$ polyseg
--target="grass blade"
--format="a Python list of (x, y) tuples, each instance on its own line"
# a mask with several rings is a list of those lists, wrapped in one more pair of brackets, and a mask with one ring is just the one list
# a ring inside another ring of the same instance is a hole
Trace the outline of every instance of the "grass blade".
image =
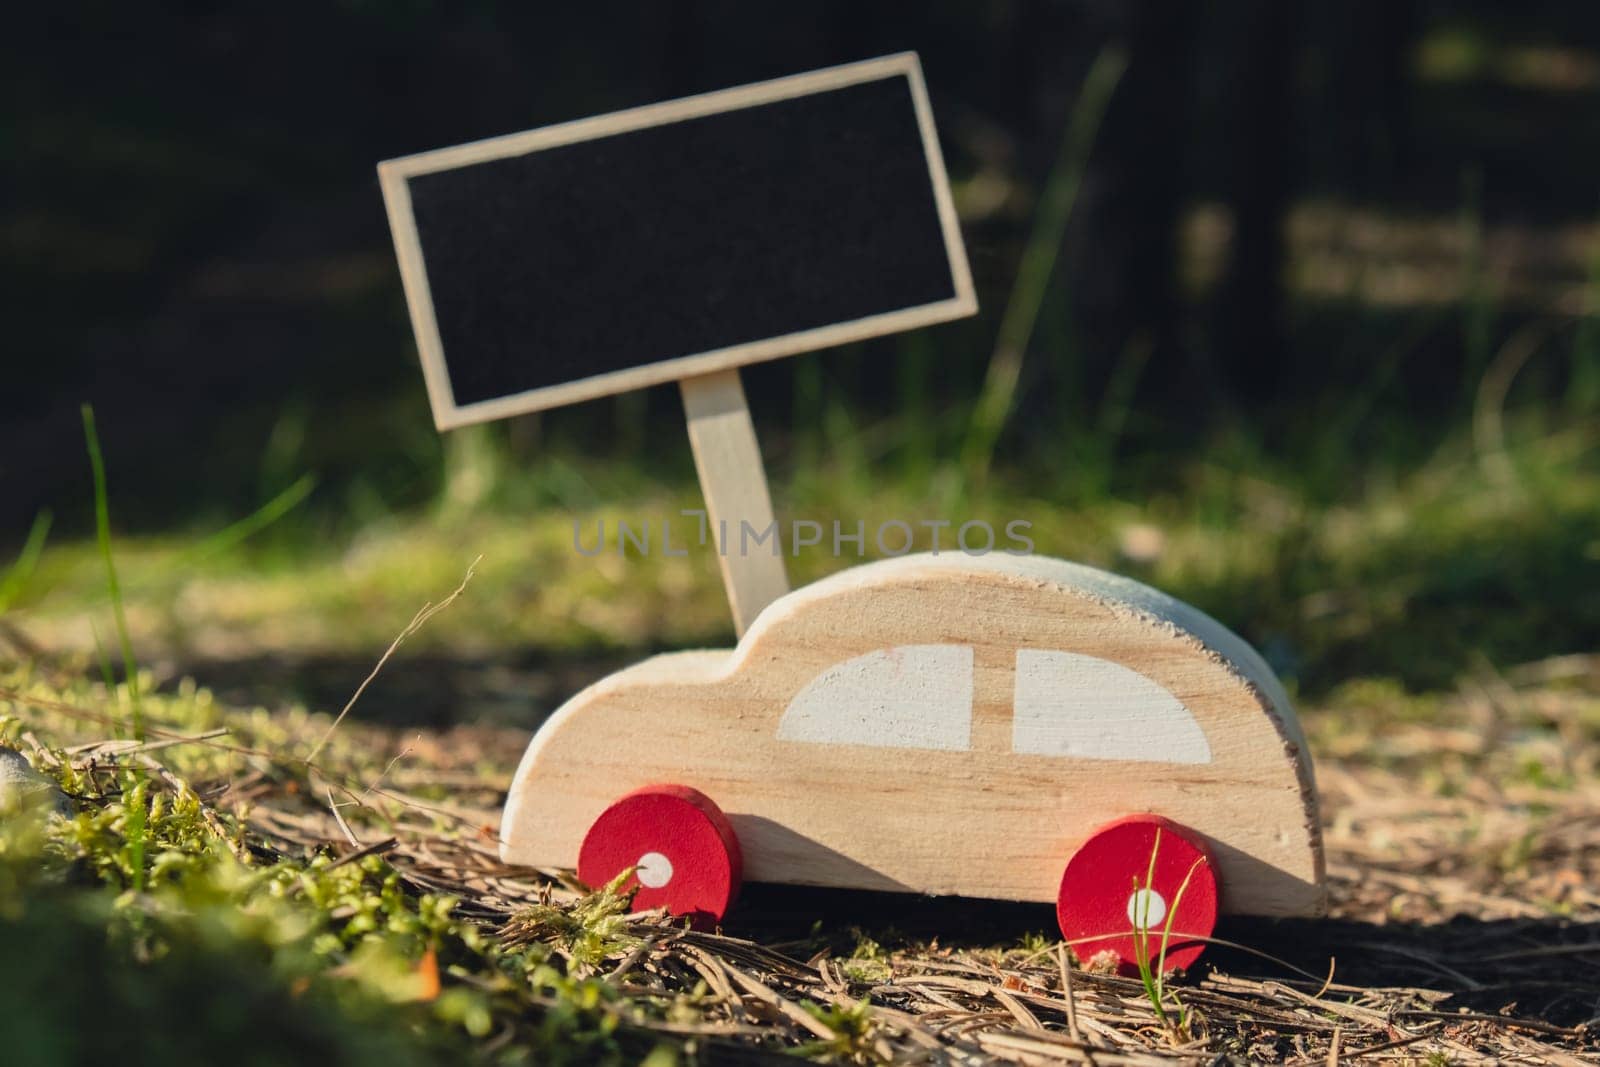
[[(1136, 964), (1142, 984), (1157, 1016), (1165, 1026), (1168, 1022), (1158, 976), (1153, 975), (1149, 950), (1149, 936), (1148, 925), (1150, 897), (1148, 893), (1136, 896), (1138, 907), (1133, 920)], [(1149, 890), (1153, 887), (1154, 875), (1163, 831), (1158, 824), (1148, 863), (1146, 878), (1142, 886), (1134, 879), (1135, 895), (1141, 889)]]
[(43, 509), (36, 517), (17, 558), (0, 579), (0, 613), (4, 612), (18, 595), (36, 568), (45, 543), (52, 520), (52, 512)]
[(1159, 995), (1162, 991), (1164, 985), (1165, 963), (1174, 919), (1197, 868), (1207, 861), (1202, 857), (1192, 863), (1171, 905), (1167, 910), (1162, 936), (1157, 971), (1157, 989)]
[(92, 407), (85, 403), (81, 409), (87, 447), (93, 474), (97, 536), (106, 571), (108, 595), (112, 603), (117, 635), (124, 666), (131, 706), (133, 735), (136, 740), (144, 741), (144, 730), (136, 664), (134, 659), (124, 605), (111, 547), (108, 496), (104, 464)]
[(1070, 118), (1059, 156), (1048, 178), (1002, 320), (982, 390), (974, 408), (962, 453), (962, 464), (972, 485), (980, 486), (987, 478), (997, 442), (1012, 409), (1022, 364), (1057, 259), (1064, 232), (1080, 190), (1092, 148), (1112, 96), (1129, 62), (1124, 48), (1110, 44), (1100, 51), (1090, 68)]
[(248, 516), (232, 523), (198, 543), (180, 558), (180, 562), (191, 562), (221, 553), (232, 548), (285, 516), (308, 497), (318, 482), (315, 474), (307, 473)]

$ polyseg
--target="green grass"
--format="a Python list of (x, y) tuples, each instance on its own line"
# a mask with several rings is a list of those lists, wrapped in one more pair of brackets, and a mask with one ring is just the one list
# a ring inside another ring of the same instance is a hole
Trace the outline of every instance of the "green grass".
[[(1594, 646), (1600, 638), (1600, 477), (1594, 424), (1513, 411), (1491, 464), (1464, 435), (1446, 439), (1422, 462), (1404, 466), (1346, 451), (1340, 477), (1310, 478), (1294, 457), (1276, 456), (1243, 437), (1220, 438), (1160, 475), (1084, 496), (1064, 474), (1008, 472), (972, 497), (941, 490), (961, 477), (942, 463), (918, 485), (871, 477), (897, 440), (859, 458), (818, 459), (815, 468), (774, 471), (779, 517), (877, 524), (888, 519), (1029, 520), (1037, 551), (1127, 572), (1200, 606), (1256, 643), (1303, 692), (1317, 694), (1360, 677), (1388, 678), (1416, 692), (1442, 687), (1483, 659), (1501, 666)], [(291, 653), (373, 658), (421, 604), (454, 585), (474, 557), (484, 557), (463, 603), (415, 637), (416, 646), (490, 658), (716, 644), (732, 639), (720, 581), (709, 551), (692, 545), (689, 557), (579, 556), (572, 547), (574, 522), (591, 542), (595, 522), (673, 520), (678, 544), (692, 536), (694, 522), (677, 516), (700, 503), (690, 474), (645, 489), (606, 472), (605, 464), (554, 453), (525, 474), (529, 482), (571, 481), (589, 486), (586, 493), (529, 500), (501, 483), (513, 479), (490, 447), (475, 474), (477, 506), (452, 508), (448, 486), (437, 508), (394, 513), (357, 529), (328, 524), (314, 512), (292, 512), (256, 537), (222, 541), (208, 530), (120, 539), (116, 547), (127, 626), (145, 653), (186, 660)], [(93, 650), (87, 620), (111, 610), (103, 548), (69, 541), (30, 551), (28, 567), (14, 569), (12, 623), (46, 649)], [(795, 585), (860, 561), (808, 548), (788, 562)]]
[(996, 447), (1014, 405), (1024, 357), (1028, 351), (1071, 214), (1079, 193), (1098, 131), (1129, 60), (1124, 47), (1109, 45), (1102, 48), (1089, 69), (1063, 137), (1058, 159), (1045, 183), (999, 329), (982, 388), (975, 403), (962, 450), (963, 469), (970, 483), (981, 486), (990, 474)]
[(15, 560), (0, 575), (0, 614), (4, 613), (31, 577), (45, 546), (53, 518), (48, 510), (39, 513), (31, 525)]
[[(1208, 860), (1200, 858), (1191, 865), (1166, 911), (1158, 941), (1152, 942), (1148, 911), (1149, 897), (1140, 897), (1141, 906), (1135, 920), (1133, 930), (1136, 969), (1146, 995), (1157, 1017), (1176, 1038), (1187, 1038), (1188, 1014), (1181, 1001), (1177, 1001), (1178, 1019), (1174, 1020), (1168, 1012), (1165, 1002), (1171, 993), (1166, 984), (1167, 967), (1166, 962), (1173, 930), (1173, 923), (1196, 870)], [(1132, 885), (1133, 892), (1153, 887), (1163, 830), (1157, 826), (1143, 883), (1135, 876)], [(1191, 935), (1179, 932), (1188, 941)]]
[(92, 408), (85, 404), (82, 409), (82, 420), (93, 479), (97, 543), (104, 567), (106, 596), (112, 610), (119, 650), (122, 657), (131, 709), (133, 737), (141, 742), (144, 738), (138, 677), (120, 584), (118, 578), (112, 548), (106, 475)]

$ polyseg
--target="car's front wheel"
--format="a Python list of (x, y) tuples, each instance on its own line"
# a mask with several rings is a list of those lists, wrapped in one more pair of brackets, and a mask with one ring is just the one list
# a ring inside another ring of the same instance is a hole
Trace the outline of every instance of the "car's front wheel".
[(1131, 815), (1100, 828), (1073, 854), (1062, 877), (1057, 903), (1058, 920), (1063, 936), (1084, 965), (1134, 974), (1144, 962), (1152, 972), (1187, 968), (1199, 957), (1214, 929), (1219, 907), (1219, 887), (1213, 860), (1201, 836), (1161, 816)]
[(619, 799), (598, 817), (585, 836), (580, 851), (577, 871), (579, 879), (591, 887), (601, 887), (632, 867), (633, 873), (625, 888), (638, 887), (632, 903), (635, 911), (664, 908), (672, 915), (691, 917), (699, 927), (720, 923), (736, 896), (742, 879), (742, 858), (737, 838), (725, 815), (708, 796), (687, 786), (664, 784), (644, 787)]

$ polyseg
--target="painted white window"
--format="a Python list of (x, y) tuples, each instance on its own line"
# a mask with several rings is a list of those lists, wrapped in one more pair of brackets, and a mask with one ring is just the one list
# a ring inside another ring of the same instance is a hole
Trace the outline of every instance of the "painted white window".
[(966, 751), (970, 746), (973, 693), (973, 651), (969, 645), (904, 645), (871, 652), (828, 668), (811, 681), (790, 703), (779, 723), (778, 739), (817, 743)]
[(1211, 763), (1210, 745), (1191, 711), (1166, 688), (1130, 668), (1097, 657), (1060, 651), (1021, 650), (1017, 653), (1012, 742), (1014, 752), (1050, 756), (1195, 764)]

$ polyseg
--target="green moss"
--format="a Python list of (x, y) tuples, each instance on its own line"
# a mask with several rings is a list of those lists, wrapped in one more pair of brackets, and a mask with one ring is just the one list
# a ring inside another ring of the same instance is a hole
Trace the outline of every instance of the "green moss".
[[(617, 1030), (630, 1018), (657, 1017), (669, 1005), (619, 1004), (614, 986), (567, 970), (584, 971), (638, 943), (625, 930), (626, 897), (615, 886), (568, 909), (548, 905), (534, 928), (555, 931), (563, 958), (538, 939), (499, 939), (483, 926), (457, 918), (454, 897), (411, 890), (398, 871), (377, 854), (346, 862), (323, 850), (267, 850), (232, 813), (208, 807), (187, 776), (130, 770), (125, 743), (107, 745), (91, 760), (38, 742), (46, 722), (74, 738), (91, 712), (95, 731), (120, 710), (119, 694), (103, 692), (77, 680), (55, 687), (24, 670), (1, 676), (0, 741), (16, 743), (26, 731), (33, 763), (57, 779), (77, 807), (69, 818), (31, 811), (0, 820), (0, 997), (5, 997), (7, 1062), (49, 1065), (104, 1061), (169, 1062), (304, 1063), (317, 1053), (329, 1062), (396, 1065), (460, 1061), (493, 1033), (516, 1036), (498, 1043), (494, 1062), (594, 1062), (623, 1056)], [(212, 781), (262, 771), (293, 792), (308, 792), (312, 772), (336, 780), (378, 773), (371, 747), (335, 734), (316, 773), (294, 760), (260, 755), (275, 738), (287, 750), (325, 724), (301, 715), (289, 721), (223, 710), (202, 690), (189, 686), (148, 697), (146, 711), (154, 737), (204, 722), (232, 726), (228, 747), (196, 743), (161, 748), (162, 760)], [(348, 818), (363, 826), (386, 818), (381, 808), (352, 806)], [(95, 1004), (95, 1026), (82, 1026), (82, 1004)]]

